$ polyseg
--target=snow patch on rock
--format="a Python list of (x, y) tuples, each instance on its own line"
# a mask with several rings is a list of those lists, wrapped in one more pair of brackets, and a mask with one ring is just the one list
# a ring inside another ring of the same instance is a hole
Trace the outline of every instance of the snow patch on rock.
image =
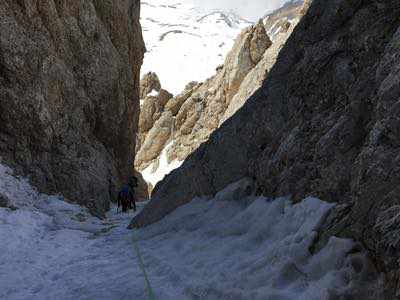
[(180, 167), (184, 163), (181, 161), (175, 160), (171, 162), (168, 161), (168, 155), (167, 155), (169, 148), (171, 148), (173, 144), (173, 140), (167, 144), (161, 153), (159, 159), (151, 164), (145, 169), (141, 173), (146, 182), (151, 184), (154, 188), (157, 183), (161, 181), (170, 173), (174, 170)]
[(156, 97), (159, 95), (159, 92), (153, 89), (150, 93), (147, 94), (147, 96)]

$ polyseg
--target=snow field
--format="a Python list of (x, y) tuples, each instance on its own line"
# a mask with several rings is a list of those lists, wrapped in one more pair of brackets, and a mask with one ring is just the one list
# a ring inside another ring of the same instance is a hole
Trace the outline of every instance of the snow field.
[[(326, 203), (314, 198), (308, 198), (295, 206), (283, 198), (274, 200), (258, 197), (236, 200), (230, 199), (232, 188), (228, 187), (214, 199), (199, 198), (178, 209), (158, 223), (135, 232), (152, 287), (160, 299), (329, 299), (334, 295), (347, 293), (361, 269), (353, 267), (352, 257), (349, 253), (355, 245), (351, 240), (332, 238), (320, 252), (312, 255), (309, 250), (325, 217), (334, 205)], [(0, 299), (147, 299), (144, 280), (133, 246), (132, 232), (125, 229), (133, 215), (116, 214), (114, 207), (104, 222), (90, 216), (85, 209), (67, 203), (60, 197), (38, 194), (25, 180), (14, 177), (9, 169), (0, 167), (0, 193), (15, 197), (18, 210), (0, 209)]]
[(143, 34), (147, 50), (142, 68), (142, 75), (150, 71), (156, 72), (160, 79), (163, 88), (176, 95), (183, 91), (186, 84), (192, 81), (203, 81), (215, 74), (216, 67), (223, 63), (226, 55), (232, 47), (235, 39), (242, 29), (252, 24), (231, 13), (212, 10), (205, 11), (196, 6), (193, 1), (155, 0), (142, 1), (141, 12), (141, 22), (143, 30)]

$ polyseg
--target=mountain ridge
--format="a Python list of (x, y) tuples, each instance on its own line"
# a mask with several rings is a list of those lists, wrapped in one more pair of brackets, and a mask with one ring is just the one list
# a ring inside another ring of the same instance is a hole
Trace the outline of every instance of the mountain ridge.
[(203, 81), (214, 74), (215, 67), (223, 63), (224, 57), (231, 47), (235, 38), (242, 29), (252, 24), (232, 12), (220, 10), (206, 10), (199, 7), (190, 2), (184, 2), (153, 0), (142, 2), (142, 8), (141, 19), (147, 51), (142, 69), (142, 76), (149, 72), (157, 73), (164, 88), (175, 95), (183, 91), (187, 83), (191, 81)]
[[(193, 82), (187, 85), (183, 92), (173, 97), (166, 91), (164, 85), (155, 73), (147, 73), (142, 80), (141, 105), (142, 111), (140, 115), (139, 128), (135, 166), (153, 186), (166, 174), (170, 172), (174, 167), (180, 166), (183, 160), (209, 138), (210, 134), (235, 113), (245, 102), (250, 95), (259, 88), (273, 65), (280, 50), (292, 32), (302, 14), (303, 5), (301, 1), (296, 5), (291, 4), (289, 12), (283, 9), (278, 10), (279, 17), (274, 14), (269, 15), (276, 21), (270, 23), (268, 18), (244, 29), (236, 38), (233, 46), (228, 53), (223, 64), (217, 67), (214, 75), (203, 82)], [(168, 164), (162, 163), (163, 167), (159, 167), (160, 161), (167, 161)]]

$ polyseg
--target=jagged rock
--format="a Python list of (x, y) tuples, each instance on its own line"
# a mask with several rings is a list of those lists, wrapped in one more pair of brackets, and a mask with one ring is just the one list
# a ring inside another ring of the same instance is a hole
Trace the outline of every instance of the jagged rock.
[(252, 38), (250, 42), (250, 55), (251, 59), (254, 64), (258, 64), (264, 55), (265, 51), (270, 47), (271, 47), (272, 43), (268, 35), (267, 34), (262, 20), (260, 20), (258, 24), (255, 26), (254, 31)]
[(29, 174), (34, 185), (45, 193), (62, 193), (67, 199), (88, 205), (90, 198), (96, 199), (96, 207), (103, 212), (107, 209), (120, 181), (132, 172), (139, 107), (139, 72), (143, 57), (144, 48), (139, 21), (139, 0), (114, 1), (110, 0), (83, 0), (69, 1), (39, 0), (25, 1), (1, 0), (0, 5), (0, 152), (4, 162), (10, 165), (19, 173)]
[(8, 198), (4, 195), (0, 194), (0, 207), (1, 207), (5, 208), (9, 206), (10, 203)]
[(242, 32), (237, 39), (225, 62), (224, 68), (222, 71), (224, 75), (220, 84), (222, 84), (227, 98), (226, 102), (233, 98), (239, 88), (241, 83), (250, 70), (254, 68), (264, 53), (271, 44), (262, 22), (259, 22), (257, 25), (250, 27)]
[[(138, 145), (142, 145), (147, 133), (159, 117), (159, 113), (171, 112), (175, 118), (169, 139), (172, 143), (167, 152), (168, 161), (183, 160), (209, 138), (210, 134), (243, 105), (250, 95), (260, 87), (267, 74), (274, 63), (281, 48), (297, 23), (302, 5), (298, 3), (295, 10), (290, 6), (292, 16), (291, 23), (286, 15), (280, 20), (283, 27), (289, 24), (290, 28), (278, 30), (274, 37), (274, 45), (266, 32), (272, 28), (266, 28), (261, 20), (255, 25), (245, 29), (238, 37), (224, 64), (217, 69), (217, 74), (202, 83), (190, 83), (181, 94), (169, 100), (163, 109), (157, 107), (146, 98), (143, 102), (142, 109), (139, 128), (145, 132), (139, 138)], [(142, 170), (149, 165), (149, 162), (136, 159), (136, 166), (138, 170)], [(157, 146), (160, 155), (163, 149)], [(153, 152), (149, 157), (154, 160)], [(274, 24), (275, 28), (281, 26)], [(155, 142), (160, 145), (164, 143)]]
[(166, 103), (165, 108), (166, 110), (171, 111), (174, 116), (176, 116), (181, 108), (183, 104), (192, 94), (195, 89), (198, 85), (198, 83), (196, 82), (190, 82), (185, 88), (183, 92)]
[[(280, 52), (278, 59), (262, 86), (233, 117), (228, 120), (176, 170), (154, 189), (151, 202), (133, 222), (131, 226), (142, 226), (157, 221), (176, 208), (197, 196), (214, 194), (229, 184), (246, 176), (255, 177), (260, 193), (270, 197), (291, 195), (294, 202), (311, 195), (329, 201), (352, 204), (346, 223), (346, 230), (332, 233), (341, 237), (349, 237), (361, 242), (369, 251), (379, 269), (385, 272), (385, 299), (394, 299), (400, 294), (398, 284), (400, 277), (400, 252), (393, 237), (397, 231), (397, 215), (399, 202), (400, 162), (398, 150), (400, 143), (398, 110), (400, 97), (399, 74), (400, 7), (397, 1), (372, 1), (346, 0), (334, 1), (314, 0), (305, 16)], [(374, 299), (373, 295), (365, 296)]]
[[(190, 95), (181, 106), (176, 118), (175, 127), (174, 142), (168, 152), (169, 161), (178, 160), (183, 160), (209, 138), (210, 134), (215, 130), (227, 119), (235, 113), (260, 86), (275, 62), (280, 50), (295, 27), (298, 20), (294, 17), (289, 30), (277, 33), (273, 45), (261, 21), (254, 26), (244, 30), (237, 39), (223, 66), (216, 75), (200, 85), (195, 86), (188, 94)], [(297, 16), (299, 16), (300, 4), (297, 4)]]
[(172, 114), (169, 112), (165, 112), (156, 122), (152, 128), (147, 135), (145, 140), (137, 155), (135, 164), (144, 168), (148, 166), (151, 162), (157, 158), (166, 144), (170, 137), (172, 133), (174, 120)]
[(153, 127), (155, 123), (161, 116), (164, 111), (165, 104), (166, 104), (172, 95), (165, 90), (161, 89), (157, 96), (148, 96), (144, 99), (142, 104), (141, 109), (139, 120), (139, 134), (146, 134)]
[(282, 31), (285, 32), (289, 31), (289, 28), (290, 30), (292, 24), (290, 23), (292, 22), (286, 21), (280, 26), (282, 27)]
[(161, 85), (158, 77), (157, 74), (153, 72), (149, 72), (143, 76), (140, 82), (140, 99), (145, 99), (149, 93), (150, 94), (153, 91), (159, 92), (161, 89)]
[(147, 96), (143, 101), (143, 105), (142, 103), (141, 108), (139, 120), (139, 133), (141, 134), (145, 134), (151, 129), (154, 124), (155, 121), (160, 117), (161, 111), (161, 107), (158, 101), (158, 98), (153, 96)]
[(251, 95), (255, 93), (261, 86), (266, 77), (268, 76), (269, 72), (274, 65), (281, 50), (292, 33), (297, 24), (299, 19), (294, 19), (291, 23), (287, 22), (283, 23), (289, 25), (289, 29), (286, 29), (286, 25), (282, 25), (284, 29), (280, 30), (276, 35), (273, 44), (266, 50), (258, 64), (248, 73), (242, 82), (240, 88), (230, 102), (219, 122), (221, 126), (225, 121), (231, 117), (244, 105)]
[[(139, 119), (139, 127), (136, 144), (136, 153), (144, 153), (141, 150), (148, 136), (150, 131), (161, 117), (165, 110), (167, 105), (173, 97), (173, 95), (167, 91), (161, 88), (161, 86), (157, 76), (155, 73), (147, 73), (141, 81), (141, 94), (145, 96), (141, 100), (141, 109)], [(149, 161), (144, 160), (142, 155), (141, 158), (136, 160), (135, 165), (138, 170), (141, 170), (148, 165)], [(153, 144), (165, 143), (163, 141), (152, 141)], [(155, 138), (154, 131), (150, 138)], [(158, 136), (164, 140), (164, 136)], [(151, 91), (155, 91), (158, 93), (151, 93)], [(151, 155), (146, 157), (153, 157)]]
[(158, 100), (161, 107), (164, 109), (166, 104), (167, 104), (169, 100), (173, 98), (173, 95), (167, 91), (163, 89), (160, 89), (158, 96)]

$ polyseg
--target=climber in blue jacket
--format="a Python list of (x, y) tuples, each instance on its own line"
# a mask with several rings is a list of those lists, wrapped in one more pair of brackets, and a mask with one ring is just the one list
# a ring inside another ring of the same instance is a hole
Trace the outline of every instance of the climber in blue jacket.
[(126, 212), (133, 208), (136, 213), (135, 189), (138, 185), (137, 178), (133, 176), (129, 179), (129, 180), (127, 185), (123, 186), (119, 192), (118, 195), (118, 207), (122, 207), (122, 212)]

